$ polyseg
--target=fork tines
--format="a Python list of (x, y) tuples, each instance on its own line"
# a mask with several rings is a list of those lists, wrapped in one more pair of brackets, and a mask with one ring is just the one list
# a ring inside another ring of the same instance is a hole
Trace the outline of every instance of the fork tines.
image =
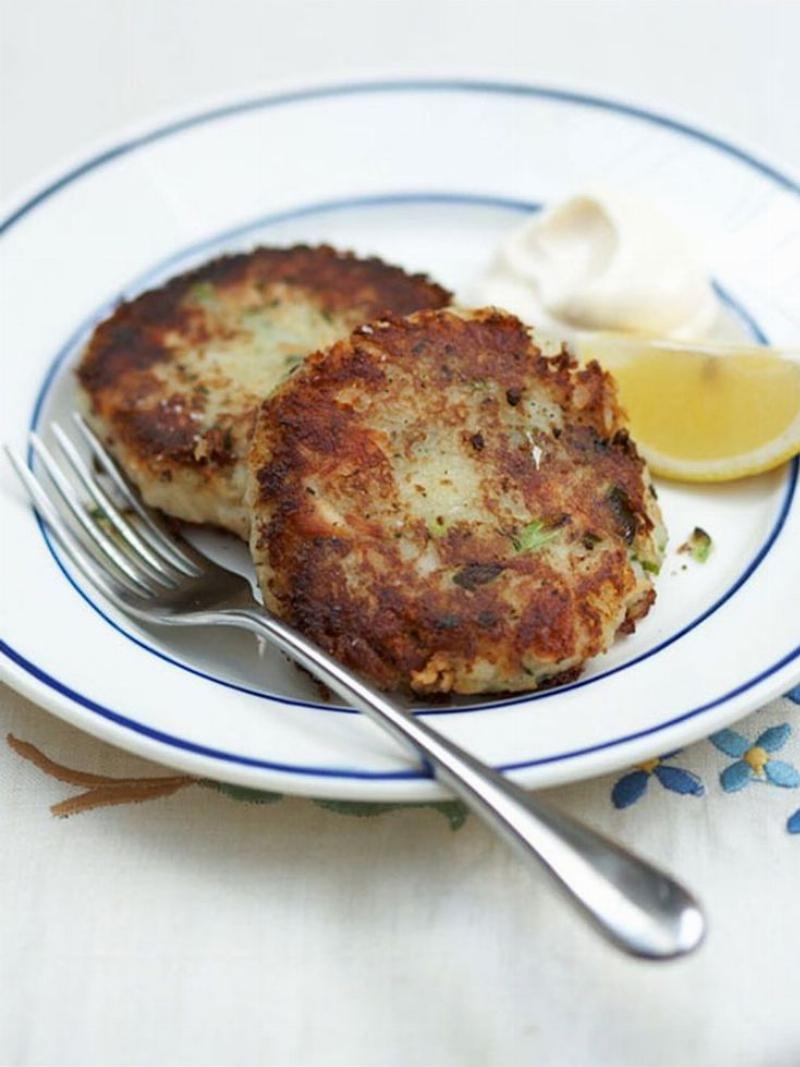
[[(160, 519), (143, 504), (115, 461), (81, 415), (75, 412), (74, 422), (81, 438), (124, 506), (119, 507), (67, 433), (56, 423), (50, 424), (61, 462), (35, 431), (30, 434), (30, 445), (47, 478), (43, 478), (29, 467), (10, 448), (6, 449), (11, 462), (39, 514), (49, 527), (70, 560), (86, 578), (113, 600), (127, 601), (130, 594), (157, 594), (175, 588), (188, 577), (196, 577), (204, 573), (201, 559), (185, 541), (180, 541), (166, 531)], [(80, 495), (78, 486), (88, 495), (89, 505)]]

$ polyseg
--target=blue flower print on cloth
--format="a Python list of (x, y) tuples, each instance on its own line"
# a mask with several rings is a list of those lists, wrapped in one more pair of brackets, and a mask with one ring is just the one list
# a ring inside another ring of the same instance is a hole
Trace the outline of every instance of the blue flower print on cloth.
[(677, 766), (664, 762), (678, 755), (678, 750), (642, 763), (618, 780), (612, 789), (611, 800), (619, 810), (628, 807), (640, 799), (647, 790), (651, 777), (655, 777), (663, 787), (670, 791), (683, 795), (700, 796), (704, 794), (704, 787), (701, 781), (695, 774)]
[(740, 790), (752, 782), (770, 783), (783, 788), (795, 788), (800, 786), (800, 773), (791, 763), (773, 758), (772, 753), (779, 751), (785, 745), (791, 734), (791, 727), (785, 723), (767, 729), (760, 734), (753, 743), (736, 731), (727, 728), (712, 735), (710, 740), (718, 750), (736, 760), (720, 773), (720, 781), (726, 792), (733, 792)]
[(800, 834), (800, 808), (787, 820), (787, 829), (790, 834)]
[(800, 705), (800, 685), (790, 691), (787, 695), (787, 698)]

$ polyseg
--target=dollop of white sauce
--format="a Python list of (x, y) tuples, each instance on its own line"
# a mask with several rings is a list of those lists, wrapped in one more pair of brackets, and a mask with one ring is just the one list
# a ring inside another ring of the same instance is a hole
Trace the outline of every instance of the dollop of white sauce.
[(535, 327), (567, 337), (585, 331), (617, 331), (686, 340), (702, 339), (712, 332), (720, 311), (716, 295), (685, 233), (646, 201), (624, 194), (606, 191), (577, 195), (533, 217), (506, 239), (473, 296), (476, 303), (493, 305), (511, 311)]

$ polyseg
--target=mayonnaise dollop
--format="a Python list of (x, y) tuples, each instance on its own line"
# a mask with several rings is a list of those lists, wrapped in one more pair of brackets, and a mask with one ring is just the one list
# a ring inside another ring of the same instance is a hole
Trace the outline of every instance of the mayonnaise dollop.
[(535, 216), (507, 238), (474, 295), (475, 302), (508, 309), (535, 327), (568, 337), (582, 331), (620, 331), (686, 340), (708, 337), (719, 315), (719, 304), (707, 276), (700, 266), (685, 234), (647, 202), (615, 191), (577, 195)]

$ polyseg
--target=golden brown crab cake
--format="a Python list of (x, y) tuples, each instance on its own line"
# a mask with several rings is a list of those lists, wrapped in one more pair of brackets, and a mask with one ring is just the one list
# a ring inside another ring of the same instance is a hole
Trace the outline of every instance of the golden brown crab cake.
[(421, 308), (439, 308), (449, 303), (451, 294), (422, 275), (410, 275), (375, 258), (363, 259), (327, 247), (296, 246), (288, 249), (259, 248), (249, 253), (222, 257), (119, 306), (94, 332), (78, 369), (79, 381), (88, 396), (90, 419), (140, 490), (147, 503), (183, 520), (219, 525), (247, 538), (250, 517), (243, 504), (246, 451), (257, 405), (313, 351), (347, 335), (359, 322), (389, 312), (405, 314)]
[(373, 321), (311, 360), (262, 405), (251, 443), (248, 499), (252, 510), (251, 547), (266, 605), (340, 659), (386, 688), (406, 687), (426, 693), (528, 690), (576, 675), (586, 660), (608, 649), (617, 631), (629, 632), (654, 602), (652, 577), (660, 568), (666, 536), (646, 468), (625, 428), (612, 378), (594, 362), (581, 369), (566, 352), (545, 358), (520, 320), (492, 309), (469, 312), (452, 309)]

